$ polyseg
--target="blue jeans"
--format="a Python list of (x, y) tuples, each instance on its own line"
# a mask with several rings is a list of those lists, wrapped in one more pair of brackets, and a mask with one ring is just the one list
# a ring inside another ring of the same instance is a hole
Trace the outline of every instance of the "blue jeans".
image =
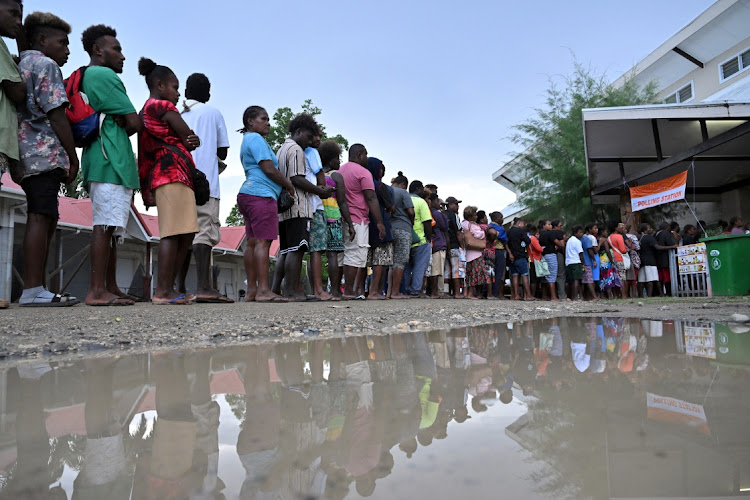
[(495, 270), (495, 279), (492, 288), (492, 296), (499, 297), (504, 291), (504, 285), (506, 261), (506, 250), (495, 249), (495, 256), (494, 264)]
[(401, 293), (413, 295), (417, 295), (421, 292), (424, 276), (431, 259), (432, 253), (430, 244), (424, 244), (417, 247), (411, 248), (409, 262), (405, 267)]

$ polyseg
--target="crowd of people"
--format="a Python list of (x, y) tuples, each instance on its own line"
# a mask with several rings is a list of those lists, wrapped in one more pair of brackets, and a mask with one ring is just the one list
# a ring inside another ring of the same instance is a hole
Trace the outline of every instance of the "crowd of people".
[[(518, 300), (630, 297), (669, 293), (668, 251), (680, 243), (679, 229), (665, 225), (655, 235), (648, 224), (626, 230), (625, 224), (573, 226), (566, 233), (560, 220), (542, 220), (535, 227), (517, 218), (506, 232), (502, 212), (486, 213), (451, 196), (441, 200), (436, 185), (408, 179), (402, 172), (385, 183), (385, 164), (359, 143), (348, 148), (348, 161), (341, 164), (342, 148), (334, 141), (322, 141), (322, 130), (312, 115), (300, 114), (290, 121), (286, 140), (276, 153), (265, 140), (271, 129), (268, 112), (262, 106), (249, 106), (242, 115), (240, 158), (246, 177), (236, 200), (244, 221), (247, 239), (244, 261), (247, 277), (246, 302), (430, 298), (504, 299), (506, 269), (511, 282), (510, 297)], [(24, 240), (24, 289), (19, 301), (21, 306), (72, 306), (78, 298), (49, 292), (45, 282), (47, 259), (59, 216), (57, 199), (61, 183), (72, 183), (80, 168), (75, 146), (82, 146), (81, 173), (92, 204), (91, 276), (86, 305), (133, 305), (138, 298), (121, 292), (116, 283), (117, 244), (126, 227), (135, 190), (139, 190), (146, 207), (157, 206), (160, 237), (158, 275), (152, 301), (157, 304), (226, 303), (234, 301), (213, 288), (210, 277), (212, 248), (221, 240), (219, 174), (230, 145), (222, 112), (209, 105), (210, 81), (204, 74), (194, 73), (186, 79), (185, 98), (180, 109), (179, 79), (171, 69), (142, 57), (137, 65), (151, 95), (137, 113), (120, 78), (126, 58), (113, 27), (93, 25), (82, 32), (83, 49), (90, 55), (90, 63), (64, 79), (60, 68), (68, 61), (70, 25), (52, 13), (33, 12), (22, 22), (21, 0), (0, 0), (0, 35), (17, 40), (20, 58), (17, 65), (4, 42), (0, 46), (0, 167), (7, 168), (26, 194), (28, 218)], [(197, 271), (197, 291), (188, 294), (184, 278), (194, 257)], [(271, 277), (269, 248), (278, 237), (281, 248)], [(306, 254), (311, 295), (306, 295), (301, 276)], [(128, 137), (138, 134), (137, 162)], [(731, 231), (741, 231), (745, 221), (734, 217)], [(696, 229), (688, 225), (683, 241), (693, 240)], [(327, 261), (328, 279), (324, 280), (323, 262)], [(93, 119), (94, 131), (82, 131)], [(78, 120), (82, 108), (91, 114)]]

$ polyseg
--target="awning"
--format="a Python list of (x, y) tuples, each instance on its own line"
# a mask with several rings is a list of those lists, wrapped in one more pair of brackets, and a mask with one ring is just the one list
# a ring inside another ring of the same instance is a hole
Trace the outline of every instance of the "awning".
[(583, 110), (584, 139), (588, 175), (593, 203), (616, 203), (620, 188), (625, 184), (633, 186), (660, 180), (686, 170), (695, 161), (694, 178), (692, 170), (688, 178), (688, 193), (698, 195), (705, 201), (718, 199), (722, 193), (750, 185), (750, 103), (731, 103), (727, 102), (680, 105), (657, 105), (588, 109)]

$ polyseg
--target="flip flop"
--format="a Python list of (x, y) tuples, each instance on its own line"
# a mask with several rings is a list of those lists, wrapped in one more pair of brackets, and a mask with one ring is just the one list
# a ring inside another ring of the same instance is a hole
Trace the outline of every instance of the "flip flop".
[(342, 300), (345, 301), (362, 300), (366, 300), (366, 298), (364, 295), (354, 296), (346, 296), (342, 295)]
[(130, 306), (136, 304), (132, 300), (121, 297), (115, 297), (106, 302), (103, 302), (88, 304), (90, 306)]
[(174, 298), (168, 301), (160, 300), (155, 299), (151, 302), (156, 305), (187, 305), (191, 303), (185, 296), (185, 294), (181, 294)]
[(275, 296), (274, 298), (261, 300), (256, 297), (255, 302), (260, 303), (287, 303), (290, 301), (286, 298), (281, 296)]
[[(55, 296), (50, 299), (35, 297), (30, 302), (19, 304), (22, 307), (70, 307), (81, 302), (73, 296), (56, 294)], [(41, 300), (41, 302), (34, 302), (37, 300)]]
[(201, 303), (234, 303), (234, 300), (230, 298), (225, 295), (217, 295), (213, 297), (197, 297), (194, 302)]
[(324, 300), (314, 295), (307, 295), (306, 297), (306, 301), (309, 302), (317, 302), (322, 301)]

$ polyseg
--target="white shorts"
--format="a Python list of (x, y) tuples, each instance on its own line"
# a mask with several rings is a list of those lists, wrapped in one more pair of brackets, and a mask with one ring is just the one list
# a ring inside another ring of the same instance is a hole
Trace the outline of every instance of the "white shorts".
[(352, 242), (348, 227), (343, 227), (344, 247), (344, 256), (343, 265), (352, 267), (361, 268), (366, 267), (369, 244), (369, 224), (363, 223), (358, 224), (354, 222), (353, 226), (355, 231), (355, 237)]
[(194, 236), (193, 244), (201, 244), (213, 247), (217, 245), (221, 239), (221, 234), (220, 229), (221, 225), (220, 216), (220, 199), (211, 197), (206, 204), (197, 206), (197, 217), (199, 229), (198, 233)]
[(441, 250), (432, 253), (431, 272), (430, 276), (443, 276), (446, 258), (446, 250)]
[(92, 208), (93, 226), (115, 227), (115, 236), (123, 236), (125, 231), (130, 214), (131, 205), (133, 198), (133, 189), (127, 188), (121, 185), (95, 182), (90, 182), (88, 187)]
[(656, 266), (643, 266), (639, 269), (638, 276), (638, 283), (645, 283), (655, 281), (659, 281), (658, 270)]

